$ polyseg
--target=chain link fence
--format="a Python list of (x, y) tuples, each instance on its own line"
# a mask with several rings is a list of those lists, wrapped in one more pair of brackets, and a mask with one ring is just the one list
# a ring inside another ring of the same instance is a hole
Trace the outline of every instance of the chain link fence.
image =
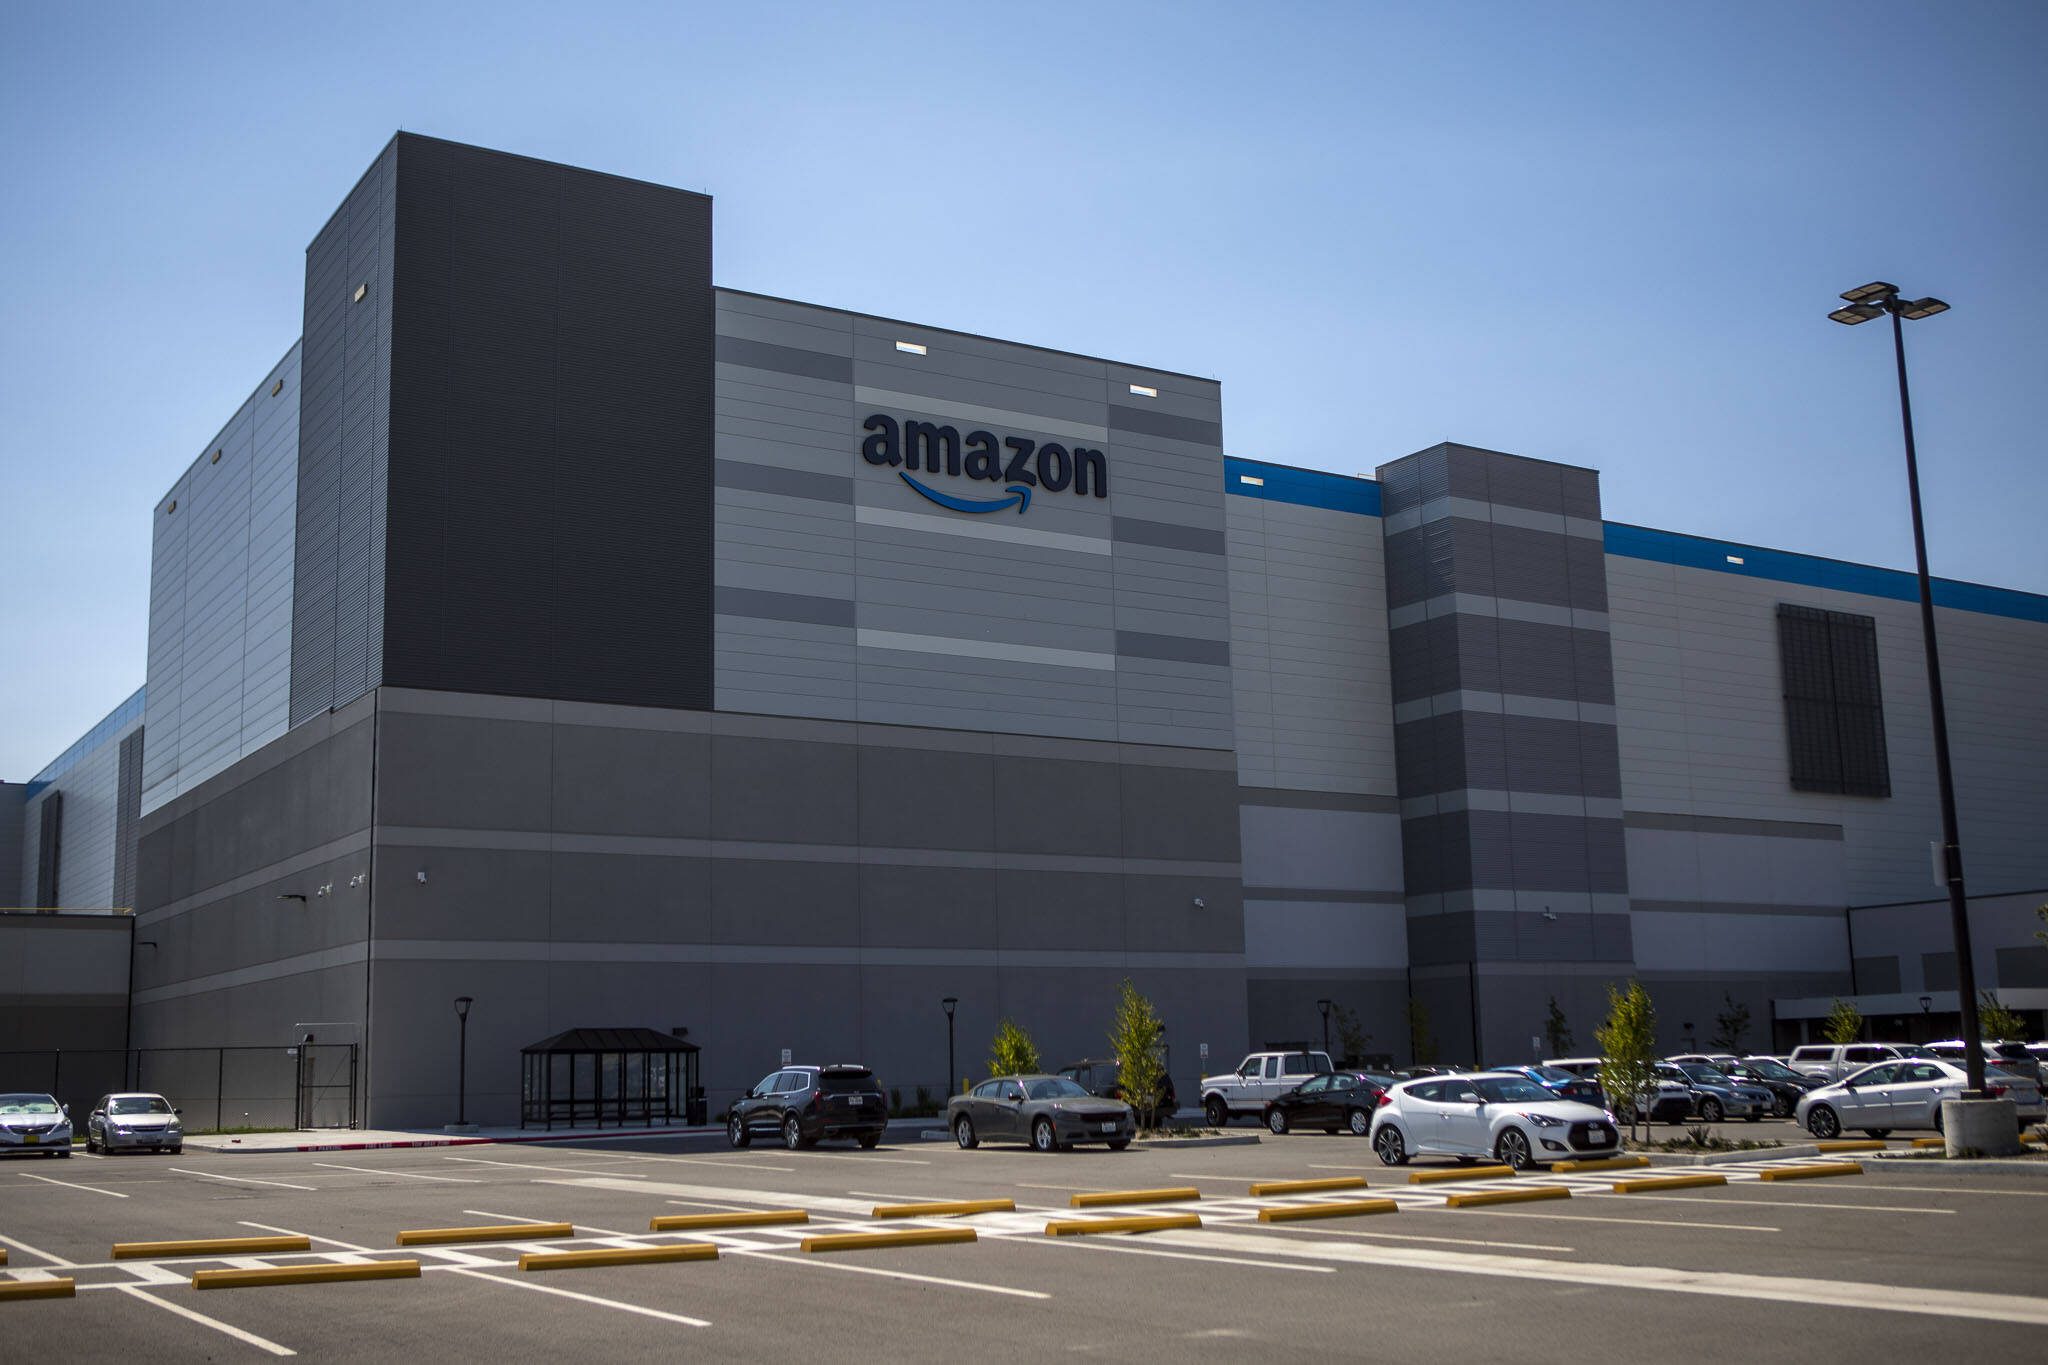
[(295, 1046), (14, 1051), (0, 1053), (0, 1091), (43, 1091), (54, 1095), (69, 1108), (78, 1133), (101, 1095), (124, 1090), (162, 1093), (183, 1115), (188, 1133), (248, 1129), (352, 1129), (359, 1126), (359, 1047), (351, 1042)]

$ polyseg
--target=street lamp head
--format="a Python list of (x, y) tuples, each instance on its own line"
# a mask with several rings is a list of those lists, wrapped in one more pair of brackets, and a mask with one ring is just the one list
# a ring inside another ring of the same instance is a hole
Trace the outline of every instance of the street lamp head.
[(1838, 296), (1845, 301), (1852, 304), (1869, 302), (1875, 300), (1889, 299), (1898, 293), (1897, 286), (1881, 281), (1876, 281), (1842, 293)]
[(942, 1006), (949, 1019), (954, 1015), (958, 1001), (957, 997), (948, 996), (942, 999)]
[(1317, 1006), (1324, 1014), (1328, 1014), (1333, 1007), (1333, 1001), (1328, 998), (1323, 998), (1316, 1001)]
[(1828, 314), (1829, 319), (1845, 325), (1852, 326), (1883, 316), (1884, 308), (1864, 302), (1843, 307)]
[(1948, 304), (1932, 296), (1916, 300), (1897, 302), (1894, 306), (1899, 315), (1908, 320), (1916, 320), (1950, 310)]
[(1918, 999), (1924, 1014), (1931, 1010), (1932, 999), (1931, 995), (1921, 995)]
[(456, 997), (453, 1004), (458, 1017), (465, 1020), (473, 1003), (473, 998), (468, 996)]

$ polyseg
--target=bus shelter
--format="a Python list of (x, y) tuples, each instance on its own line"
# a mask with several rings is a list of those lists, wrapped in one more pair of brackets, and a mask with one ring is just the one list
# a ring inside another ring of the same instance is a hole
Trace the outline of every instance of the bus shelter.
[(668, 1033), (648, 1028), (574, 1028), (522, 1048), (522, 1125), (584, 1127), (672, 1125), (689, 1117), (700, 1105), (698, 1046)]

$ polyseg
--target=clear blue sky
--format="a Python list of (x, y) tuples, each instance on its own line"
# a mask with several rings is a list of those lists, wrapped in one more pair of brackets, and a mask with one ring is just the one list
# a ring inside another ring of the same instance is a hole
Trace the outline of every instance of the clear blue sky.
[(143, 680), (152, 505), (299, 332), (303, 247), (394, 130), (403, 128), (714, 193), (719, 283), (1221, 378), (1232, 453), (1353, 473), (1446, 438), (1599, 468), (1608, 518), (1897, 567), (1912, 563), (1888, 336), (1824, 320), (1835, 292), (1880, 277), (1955, 305), (1910, 332), (1934, 569), (1944, 575), (2048, 592), (2047, 481), (2039, 417), (2048, 322), (2026, 316), (2048, 238), (2048, 7), (2038, 3), (1111, 5), (277, 4), (14, 5), (0, 15), (0, 256), (8, 265), (0, 366), (0, 777), (26, 778)]

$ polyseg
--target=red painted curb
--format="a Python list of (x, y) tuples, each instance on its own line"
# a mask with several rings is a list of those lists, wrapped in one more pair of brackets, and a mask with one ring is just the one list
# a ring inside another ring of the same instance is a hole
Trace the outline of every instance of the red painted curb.
[(232, 1146), (210, 1147), (201, 1149), (217, 1154), (277, 1154), (509, 1144), (528, 1142), (574, 1142), (675, 1135), (715, 1135), (724, 1133), (723, 1127), (638, 1129), (569, 1135), (534, 1134), (500, 1137), (480, 1137), (457, 1136), (384, 1142), (318, 1143), (293, 1146), (236, 1147)]

